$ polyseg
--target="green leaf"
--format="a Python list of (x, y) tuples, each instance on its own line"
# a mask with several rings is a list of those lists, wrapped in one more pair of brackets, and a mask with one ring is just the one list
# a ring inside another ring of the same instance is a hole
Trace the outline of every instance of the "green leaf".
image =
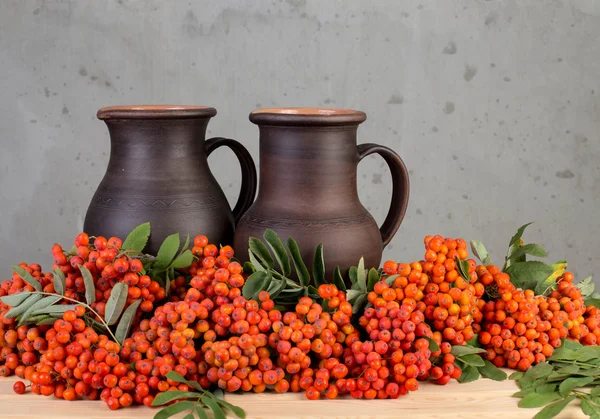
[(364, 259), (365, 258), (361, 257), (357, 269), (357, 283), (360, 289), (365, 292), (367, 291), (367, 285), (366, 281), (367, 277), (365, 270), (364, 263)]
[(162, 243), (158, 251), (156, 258), (154, 262), (154, 267), (160, 270), (165, 269), (169, 266), (175, 257), (179, 249), (180, 245), (180, 237), (179, 233), (174, 233), (176, 234), (169, 235)]
[(177, 269), (181, 269), (189, 267), (192, 264), (193, 260), (193, 256), (192, 252), (188, 249), (182, 252), (178, 257), (177, 255), (176, 259), (169, 265), (173, 268)]
[(571, 375), (575, 374), (579, 372), (580, 368), (578, 365), (573, 364), (562, 368), (556, 371), (560, 374)]
[(42, 309), (46, 308), (54, 304), (63, 298), (60, 296), (55, 296), (51, 295), (43, 298), (39, 300), (28, 308), (21, 316), (19, 321), (17, 327), (23, 324), (31, 316), (34, 311), (38, 310), (42, 310), (42, 313), (45, 314)]
[(485, 363), (483, 359), (479, 356), (474, 354), (470, 355), (464, 355), (457, 358), (457, 360), (461, 361), (466, 364), (475, 367), (484, 367)]
[(573, 389), (578, 387), (582, 387), (587, 385), (594, 381), (594, 377), (569, 377), (562, 382), (559, 386), (559, 392), (562, 397), (565, 397), (570, 394)]
[(523, 246), (519, 247), (514, 251), (510, 257), (511, 264), (518, 262), (524, 255), (529, 255), (537, 257), (546, 257), (547, 255), (546, 251), (540, 245), (531, 243), (533, 244), (527, 244)]
[(337, 289), (345, 292), (346, 290), (346, 286), (339, 266), (334, 267), (333, 276), (333, 283), (337, 288)]
[(452, 354), (457, 357), (461, 357), (465, 355), (475, 354), (487, 352), (483, 348), (478, 348), (466, 345), (459, 345), (461, 346), (455, 345), (457, 346), (452, 346), (451, 350), (451, 354)]
[(577, 397), (573, 395), (562, 400), (546, 406), (539, 412), (534, 416), (534, 419), (548, 419), (552, 418), (556, 416), (571, 402)]
[(60, 268), (56, 267), (53, 272), (53, 285), (56, 292), (57, 293), (63, 296), (66, 288), (66, 280), (65, 275)]
[(289, 258), (287, 253), (281, 240), (275, 231), (268, 229), (264, 232), (263, 236), (273, 253), (275, 257), (283, 275), (287, 277), (291, 275), (291, 266)]
[(28, 291), (24, 291), (22, 292), (16, 293), (11, 295), (7, 295), (2, 297), (0, 297), (0, 301), (1, 301), (9, 306), (14, 307), (19, 305), (20, 304), (32, 294), (32, 293)]
[(208, 415), (203, 407), (199, 405), (198, 404), (195, 408), (195, 411), (199, 418), (200, 419), (208, 419)]
[(477, 368), (469, 365), (463, 369), (461, 376), (456, 380), (460, 383), (466, 383), (471, 382), (477, 380), (480, 376), (480, 374)]
[(286, 281), (284, 280), (276, 279), (272, 279), (269, 286), (267, 289), (268, 293), (269, 291), (270, 298), (274, 300), (275, 298), (279, 296), (286, 286)]
[(421, 338), (424, 338), (429, 341), (429, 348), (431, 352), (435, 353), (441, 350), (437, 342), (431, 338), (426, 336), (422, 336)]
[(533, 392), (528, 394), (522, 399), (520, 401), (518, 405), (522, 408), (535, 408), (543, 406), (557, 399), (561, 398), (561, 395), (555, 392), (551, 393), (541, 394)]
[(290, 237), (287, 241), (287, 246), (290, 252), (293, 262), (300, 284), (304, 286), (308, 286), (310, 282), (310, 275), (306, 266), (302, 259), (298, 245), (294, 239)]
[(189, 409), (194, 409), (195, 403), (188, 401), (180, 401), (164, 408), (155, 414), (154, 419), (166, 419), (177, 414)]
[(484, 360), (484, 366), (477, 368), (482, 376), (491, 379), (495, 381), (503, 381), (507, 379), (507, 374), (492, 363), (488, 360)]
[(553, 366), (546, 362), (540, 363), (531, 368), (525, 373), (523, 377), (519, 379), (519, 384), (521, 388), (526, 388), (534, 383), (535, 380), (542, 378), (548, 377), (553, 370)]
[(461, 260), (457, 255), (455, 258), (455, 262), (458, 269), (459, 274), (468, 282), (471, 280), (469, 270), (469, 264), (467, 260)]
[(535, 392), (541, 394), (551, 393), (556, 391), (557, 389), (557, 384), (555, 383), (546, 383), (548, 384), (543, 384), (535, 388)]
[(171, 402), (177, 400), (195, 398), (200, 398), (202, 395), (202, 393), (195, 392), (177, 391), (164, 391), (166, 392), (159, 393), (152, 402), (152, 406), (160, 406)]
[(594, 387), (590, 392), (590, 396), (595, 397), (600, 396), (600, 386), (596, 386), (598, 387)]
[(36, 319), (35, 324), (39, 326), (44, 325), (53, 325), (56, 321), (57, 319), (53, 317), (47, 316), (42, 317), (44, 318)]
[(520, 241), (523, 234), (525, 230), (528, 226), (532, 224), (532, 222), (525, 224), (519, 228), (515, 234), (511, 239), (509, 243), (509, 248), (516, 244)]
[(245, 419), (246, 417), (244, 410), (239, 407), (225, 401), (226, 400), (218, 399), (217, 403), (224, 408), (232, 412), (236, 416), (241, 419)]
[(553, 273), (553, 270), (551, 266), (542, 262), (536, 261), (530, 261), (526, 262), (519, 262), (511, 265), (506, 269), (506, 273), (511, 277), (511, 281), (515, 287), (524, 289), (525, 290), (529, 289), (534, 290), (539, 283), (544, 281), (547, 277)]
[(37, 302), (42, 299), (42, 295), (38, 294), (31, 293), (23, 302), (7, 311), (4, 316), (6, 318), (14, 318), (20, 315), (26, 311), (33, 305)]
[(166, 378), (170, 379), (177, 382), (185, 384), (197, 390), (202, 392), (205, 391), (200, 385), (197, 381), (193, 381), (187, 380), (177, 372), (172, 370), (172, 371), (168, 372), (166, 376)]
[(217, 400), (224, 400), (224, 393), (222, 389), (221, 388), (217, 388), (210, 392), (208, 392), (208, 395)]
[(519, 371), (517, 371), (513, 373), (508, 377), (510, 380), (514, 380), (516, 381), (520, 380), (524, 375), (526, 373)]
[(358, 281), (357, 274), (357, 267), (353, 266), (349, 268), (349, 272), (348, 272), (350, 280), (351, 280), (352, 288), (355, 289), (354, 286)]
[(466, 342), (466, 345), (473, 347), (479, 348), (482, 346), (479, 344), (478, 337), (479, 336), (478, 334), (474, 334), (472, 338)]
[(274, 266), (274, 261), (272, 257), (264, 243), (260, 239), (253, 237), (249, 237), (249, 249), (262, 263), (266, 267), (271, 270)]
[(69, 310), (75, 310), (79, 304), (70, 304), (66, 305), (54, 305), (37, 310), (32, 313), (32, 315), (50, 314), (51, 315), (61, 315), (65, 312)]
[(94, 281), (93, 277), (91, 273), (85, 266), (79, 265), (79, 268), (81, 272), (84, 283), (85, 289), (85, 295), (87, 304), (89, 305), (93, 304), (96, 300), (96, 295)]
[(482, 242), (473, 239), (470, 243), (472, 252), (482, 263), (484, 265), (488, 265), (492, 263), (491, 257)]
[(589, 397), (583, 395), (581, 399), (581, 408), (584, 414), (588, 415), (590, 418), (595, 419), (600, 419), (600, 410), (597, 405), (592, 402)]
[(362, 294), (357, 298), (352, 306), (353, 306), (353, 314), (356, 314), (362, 307), (362, 306), (366, 300), (367, 296), (366, 294)]
[(214, 419), (226, 419), (225, 413), (224, 413), (222, 409), (214, 399), (207, 395), (205, 395), (201, 397), (201, 401), (212, 411)]
[(248, 249), (249, 260), (249, 264), (253, 267), (253, 271), (266, 271), (267, 269), (256, 257), (250, 249)]
[(313, 269), (313, 273), (314, 283), (317, 288), (321, 285), (327, 283), (325, 279), (325, 270), (323, 248), (323, 244), (319, 242), (319, 244), (315, 250), (314, 257)]
[(126, 238), (121, 247), (122, 250), (130, 250), (138, 252), (142, 252), (146, 246), (151, 232), (151, 227), (149, 222), (140, 225), (135, 228)]
[(243, 273), (246, 274), (251, 274), (255, 272), (256, 272), (256, 270), (253, 265), (252, 263), (247, 261), (248, 262), (244, 262), (243, 267)]
[(42, 291), (42, 286), (39, 281), (36, 280), (28, 271), (23, 268), (19, 266), (13, 266), (12, 269), (27, 283), (32, 286), (35, 290), (40, 291)]
[(180, 255), (186, 251), (187, 250), (188, 250), (190, 242), (190, 234), (188, 233), (187, 232), (186, 239), (183, 246), (181, 247), (181, 251)]
[(592, 276), (587, 277), (577, 284), (577, 286), (580, 290), (582, 295), (584, 298), (590, 295), (594, 292), (595, 286), (593, 282), (592, 281)]
[(127, 284), (123, 283), (116, 283), (111, 291), (111, 294), (106, 304), (105, 309), (105, 319), (108, 325), (112, 325), (116, 323), (122, 313), (128, 297), (128, 288)]
[(127, 338), (138, 308), (142, 301), (143, 300), (138, 299), (131, 304), (124, 312), (118, 324), (116, 329), (115, 336), (118, 341), (118, 343), (122, 345), (125, 339)]
[(379, 273), (376, 269), (372, 268), (368, 271), (367, 290), (369, 291), (373, 291), (375, 285), (380, 279), (380, 275)]
[(245, 282), (242, 290), (242, 294), (246, 299), (250, 299), (264, 288), (267, 280), (269, 276), (266, 271), (257, 271), (248, 277)]
[(392, 285), (399, 276), (398, 274), (394, 274), (396, 275), (392, 275), (386, 278), (385, 281), (387, 285), (392, 286)]

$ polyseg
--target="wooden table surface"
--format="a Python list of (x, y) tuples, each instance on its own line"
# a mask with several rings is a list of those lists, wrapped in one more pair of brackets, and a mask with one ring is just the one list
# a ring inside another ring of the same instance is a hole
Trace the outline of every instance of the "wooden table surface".
[[(245, 409), (248, 418), (321, 418), (325, 417), (346, 418), (470, 418), (532, 418), (539, 409), (524, 409), (517, 407), (518, 399), (510, 396), (519, 389), (513, 381), (494, 382), (485, 378), (468, 384), (459, 384), (453, 381), (444, 387), (429, 383), (420, 383), (420, 390), (395, 400), (356, 400), (349, 398), (312, 401), (306, 400), (303, 394), (278, 394), (272, 393), (233, 395), (226, 395), (224, 399)], [(0, 378), (0, 418), (84, 418), (88, 419), (113, 418), (152, 418), (158, 410), (140, 406), (112, 411), (102, 401), (78, 401), (72, 402), (31, 394), (17, 395), (11, 390), (16, 377)], [(582, 418), (586, 417), (574, 402), (558, 417), (563, 418)], [(175, 417), (181, 418), (183, 414)]]

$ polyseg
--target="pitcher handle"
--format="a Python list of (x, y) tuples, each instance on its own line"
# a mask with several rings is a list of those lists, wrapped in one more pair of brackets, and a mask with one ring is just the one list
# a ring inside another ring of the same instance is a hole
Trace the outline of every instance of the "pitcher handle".
[(205, 145), (208, 157), (214, 150), (222, 146), (226, 146), (231, 149), (239, 160), (242, 172), (241, 181), (241, 191), (237, 202), (232, 211), (236, 225), (242, 216), (252, 204), (256, 195), (257, 183), (257, 175), (254, 162), (250, 154), (242, 144), (235, 140), (227, 138), (215, 137), (210, 139), (206, 140)]
[(392, 189), (393, 189), (390, 207), (384, 222), (380, 228), (380, 231), (384, 248), (389, 243), (398, 229), (405, 215), (408, 203), (409, 193), (409, 177), (407, 169), (403, 161), (398, 154), (391, 149), (387, 147), (371, 143), (358, 145), (357, 148), (359, 161), (370, 154), (377, 153), (385, 160), (390, 170), (392, 177)]

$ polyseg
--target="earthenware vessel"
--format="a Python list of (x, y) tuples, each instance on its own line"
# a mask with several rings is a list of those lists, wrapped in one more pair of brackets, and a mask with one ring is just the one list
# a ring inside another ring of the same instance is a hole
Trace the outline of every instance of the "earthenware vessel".
[[(121, 106), (101, 108), (96, 116), (105, 122), (110, 133), (111, 147), (110, 157), (106, 173), (93, 197), (85, 218), (84, 229), (90, 235), (116, 236), (123, 239), (134, 228), (141, 223), (150, 222), (152, 231), (146, 252), (155, 253), (167, 235), (179, 232), (183, 241), (188, 232), (192, 238), (198, 234), (205, 234), (212, 243), (225, 245), (232, 242), (235, 224), (253, 202), (256, 190), (256, 173), (253, 161), (247, 150), (235, 140), (223, 138), (213, 138), (205, 141), (205, 135), (209, 119), (217, 114), (213, 107), (193, 106), (152, 105), (148, 106)], [(233, 212), (224, 194), (210, 170), (207, 158), (219, 146), (227, 146), (237, 155), (242, 168), (241, 193)]]
[[(266, 228), (275, 230), (284, 242), (290, 236), (297, 240), (305, 262), (312, 264), (315, 246), (323, 242), (325, 263), (329, 277), (337, 264), (344, 271), (364, 257), (366, 267), (378, 267), (381, 261), (383, 248), (389, 243), (398, 229), (406, 211), (409, 194), (409, 180), (407, 170), (401, 158), (390, 148), (370, 143), (357, 145), (357, 128), (367, 118), (364, 112), (344, 109), (278, 108), (254, 110), (250, 115), (250, 121), (258, 125), (260, 136), (260, 164), (259, 189), (256, 201), (242, 217), (237, 227), (234, 243), (237, 252), (243, 260), (247, 254), (249, 236), (261, 237)], [(378, 153), (388, 164), (394, 184), (389, 212), (381, 228), (359, 200), (357, 188), (357, 165), (365, 156)]]

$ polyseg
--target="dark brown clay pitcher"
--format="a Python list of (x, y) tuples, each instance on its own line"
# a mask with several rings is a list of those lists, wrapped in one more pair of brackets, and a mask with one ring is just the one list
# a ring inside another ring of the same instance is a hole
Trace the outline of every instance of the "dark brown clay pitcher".
[[(253, 161), (247, 150), (239, 143), (231, 139), (213, 138), (205, 141), (206, 128), (210, 118), (217, 114), (213, 107), (164, 105), (160, 106), (129, 106), (107, 107), (99, 110), (97, 116), (107, 124), (111, 141), (111, 152), (107, 171), (93, 198), (86, 215), (84, 230), (91, 235), (116, 236), (123, 239), (137, 225), (147, 222), (151, 223), (152, 232), (146, 251), (152, 253), (156, 252), (167, 235), (179, 232), (181, 236), (203, 234), (213, 243), (225, 245), (232, 242), (235, 224), (253, 202), (256, 190), (256, 173)], [(207, 158), (210, 153), (221, 146), (230, 147), (239, 159), (242, 169), (241, 194), (235, 207), (232, 211), (223, 192), (209, 169)]]
[[(409, 193), (409, 182), (407, 170), (401, 158), (389, 148), (374, 144), (357, 145), (357, 127), (367, 118), (364, 112), (339, 109), (285, 108), (256, 110), (250, 114), (250, 120), (260, 127), (260, 171), (258, 199), (241, 218), (236, 231), (234, 245), (241, 258), (247, 254), (249, 236), (262, 238), (265, 229), (274, 229), (284, 242), (290, 235), (298, 242), (304, 261), (312, 266), (314, 250), (319, 243), (323, 243), (327, 274), (331, 278), (333, 270), (338, 264), (344, 273), (363, 256), (367, 267), (378, 267), (381, 261), (383, 248), (388, 244), (398, 229), (406, 211)], [(393, 181), (393, 191), (390, 209), (381, 229), (359, 200), (357, 188), (357, 165), (365, 157), (373, 153), (381, 155), (389, 166)]]

